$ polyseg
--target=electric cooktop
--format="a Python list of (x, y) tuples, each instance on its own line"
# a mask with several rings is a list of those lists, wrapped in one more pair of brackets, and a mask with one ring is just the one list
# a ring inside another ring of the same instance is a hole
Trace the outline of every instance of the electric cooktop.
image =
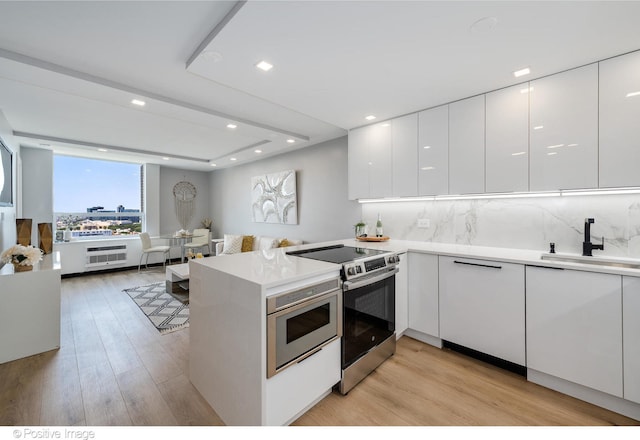
[(338, 245), (286, 252), (287, 254), (322, 261), (340, 264), (347, 263), (359, 259), (373, 256), (381, 254), (387, 254), (390, 252), (378, 250), (356, 247), (345, 246), (341, 244)]

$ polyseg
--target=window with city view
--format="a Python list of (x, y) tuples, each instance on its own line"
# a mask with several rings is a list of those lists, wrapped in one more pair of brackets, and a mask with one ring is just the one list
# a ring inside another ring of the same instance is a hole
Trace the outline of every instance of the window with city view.
[(143, 220), (142, 191), (142, 167), (138, 164), (118, 162), (58, 155), (54, 155), (53, 189), (56, 230), (56, 239), (81, 238), (103, 238), (114, 236), (137, 234), (141, 233)]

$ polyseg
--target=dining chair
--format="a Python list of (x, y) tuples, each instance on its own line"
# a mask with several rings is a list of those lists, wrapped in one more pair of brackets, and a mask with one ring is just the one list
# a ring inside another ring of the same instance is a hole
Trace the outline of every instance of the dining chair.
[(193, 234), (193, 238), (190, 242), (183, 245), (185, 250), (191, 249), (192, 251), (204, 248), (211, 254), (210, 245), (210, 231), (207, 229), (194, 229)]
[(146, 255), (145, 264), (145, 268), (148, 268), (148, 262), (149, 254), (154, 253), (164, 253), (163, 266), (164, 268), (166, 265), (166, 260), (170, 250), (170, 246), (164, 245), (156, 246), (152, 246), (151, 239), (147, 232), (142, 232), (140, 236), (142, 244), (142, 252), (138, 268), (139, 273), (141, 266), (142, 260)]

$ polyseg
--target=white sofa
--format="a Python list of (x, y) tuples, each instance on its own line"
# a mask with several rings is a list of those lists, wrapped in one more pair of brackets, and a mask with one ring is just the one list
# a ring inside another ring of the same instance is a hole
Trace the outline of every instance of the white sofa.
[[(298, 245), (303, 244), (303, 240), (297, 240), (280, 237), (281, 238), (275, 237), (254, 235), (251, 250), (252, 251), (271, 249), (281, 247)], [(235, 235), (225, 234), (225, 240), (216, 243), (215, 256), (233, 253), (238, 253), (237, 244), (238, 237), (241, 239), (247, 235)], [(227, 247), (227, 251), (225, 251), (225, 243), (230, 244), (235, 248), (230, 250), (230, 246)]]

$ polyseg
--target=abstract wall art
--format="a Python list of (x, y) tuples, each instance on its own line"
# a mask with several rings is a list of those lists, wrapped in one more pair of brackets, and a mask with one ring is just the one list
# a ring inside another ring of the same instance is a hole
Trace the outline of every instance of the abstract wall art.
[(296, 171), (292, 170), (288, 170), (280, 172), (252, 177), (251, 181), (252, 193), (252, 218), (254, 222), (258, 222), (288, 224), (297, 224), (297, 203), (296, 180)]

